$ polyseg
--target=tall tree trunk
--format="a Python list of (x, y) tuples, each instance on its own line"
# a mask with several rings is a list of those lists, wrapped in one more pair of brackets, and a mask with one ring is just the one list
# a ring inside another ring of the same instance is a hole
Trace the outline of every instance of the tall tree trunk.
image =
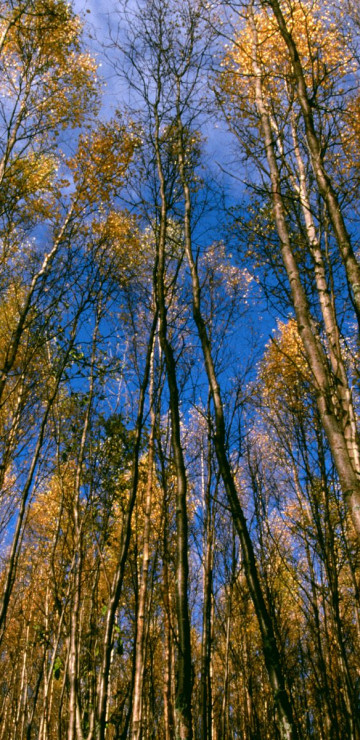
[(163, 628), (164, 642), (164, 650), (163, 654), (164, 660), (163, 694), (164, 706), (164, 730), (165, 740), (174, 740), (175, 730), (174, 707), (173, 645), (173, 616), (172, 601), (170, 589), (169, 564), (169, 499), (166, 482), (166, 475), (163, 452), (160, 443), (160, 448), (159, 452), (162, 475), (163, 503), (163, 531), (162, 558), (163, 562), (162, 573)]
[(325, 203), (345, 268), (351, 298), (353, 302), (360, 327), (360, 267), (353, 250), (349, 234), (346, 227), (339, 200), (331, 178), (327, 171), (323, 159), (321, 142), (317, 133), (313, 113), (313, 108), (307, 88), (304, 72), (296, 45), (292, 36), (288, 29), (285, 19), (278, 0), (263, 0), (263, 4), (271, 8), (277, 21), (280, 32), (288, 49), (296, 84), (298, 100), (302, 111), (307, 141), (314, 173), (319, 191)]
[(149, 396), (151, 423), (149, 442), (147, 468), (147, 481), (145, 499), (142, 564), (141, 571), (137, 615), (136, 643), (135, 648), (135, 670), (133, 700), (132, 727), (131, 740), (141, 740), (143, 721), (142, 713), (143, 701), (143, 688), (146, 653), (146, 624), (147, 598), (150, 552), (151, 511), (154, 467), (154, 448), (156, 416), (154, 406), (154, 346), (151, 359)]
[(335, 379), (333, 393), (334, 406), (337, 407), (337, 414), (342, 423), (345, 441), (352, 466), (355, 471), (360, 471), (360, 459), (359, 438), (352, 396), (346, 371), (337, 318), (334, 297), (329, 290), (324, 259), (320, 243), (318, 238), (307, 188), (305, 164), (302, 157), (298, 139), (296, 124), (292, 112), (291, 117), (291, 128), (299, 179), (299, 186), (293, 181), (293, 186), (299, 197), (303, 213), (307, 238), (314, 265), (314, 273), (317, 291), (327, 339), (327, 346), (332, 372)]
[(113, 630), (115, 617), (122, 591), (124, 574), (130, 540), (132, 515), (135, 503), (138, 485), (139, 471), (139, 460), (143, 423), (144, 409), (146, 390), (148, 385), (154, 337), (158, 319), (155, 313), (152, 324), (148, 341), (147, 352), (144, 373), (139, 396), (137, 418), (135, 428), (135, 438), (132, 477), (127, 509), (123, 524), (117, 565), (112, 584), (111, 591), (107, 607), (103, 644), (103, 655), (99, 674), (97, 692), (97, 725), (96, 736), (97, 740), (105, 740), (109, 679), (113, 638)]
[(200, 340), (215, 414), (214, 425), (215, 430), (214, 437), (215, 449), (220, 472), (228, 499), (232, 515), (242, 549), (244, 570), (258, 620), (262, 639), (263, 652), (275, 703), (279, 714), (282, 740), (294, 740), (298, 737), (291, 704), (286, 688), (285, 679), (271, 617), (266, 604), (261, 584), (252, 543), (245, 516), (238, 497), (236, 485), (226, 447), (226, 433), (222, 399), (213, 361), (210, 342), (205, 321), (201, 312), (200, 285), (197, 269), (192, 250), (191, 225), (191, 195), (185, 168), (184, 136), (180, 111), (180, 80), (178, 77), (178, 115), (177, 119), (178, 133), (179, 167), (185, 201), (184, 221), (185, 249), (192, 280), (193, 314)]
[(85, 514), (82, 510), (80, 494), (83, 475), (83, 469), (86, 444), (89, 432), (94, 393), (94, 379), (97, 343), (99, 324), (101, 317), (101, 302), (97, 308), (95, 324), (93, 332), (88, 399), (84, 419), (75, 474), (73, 508), (74, 530), (74, 562), (73, 577), (74, 581), (72, 605), (70, 619), (70, 632), (68, 670), (69, 682), (69, 721), (68, 740), (83, 740), (83, 734), (81, 724), (79, 696), (80, 682), (80, 619), (83, 563), (83, 527)]
[(253, 39), (253, 66), (256, 103), (261, 122), (267, 159), (269, 165), (274, 215), (278, 234), (281, 244), (282, 257), (289, 281), (299, 331), (313, 378), (317, 396), (317, 403), (322, 424), (326, 433), (337, 470), (344, 497), (349, 506), (355, 530), (360, 538), (360, 471), (353, 467), (353, 462), (349, 454), (346, 438), (334, 404), (332, 385), (324, 352), (319, 339), (314, 331), (308, 301), (301, 280), (297, 263), (292, 248), (286, 217), (286, 211), (282, 197), (281, 182), (274, 146), (271, 124), (263, 97), (262, 82), (262, 72), (257, 61), (257, 33), (255, 23), (252, 21)]
[(176, 503), (176, 537), (177, 553), (176, 576), (176, 604), (178, 640), (176, 675), (176, 704), (175, 708), (177, 728), (180, 740), (192, 740), (192, 712), (191, 707), (192, 685), (192, 675), (189, 610), (188, 605), (188, 530), (187, 507), (187, 482), (184, 458), (181, 442), (179, 396), (176, 373), (176, 364), (172, 347), (168, 337), (167, 324), (167, 310), (165, 294), (165, 252), (167, 232), (167, 209), (165, 185), (160, 152), (160, 124), (156, 114), (156, 120), (156, 153), (158, 173), (160, 184), (161, 210), (159, 234), (157, 244), (156, 296), (159, 315), (159, 334), (161, 348), (164, 356), (168, 386), (172, 429), (172, 443), (177, 482)]
[[(212, 607), (213, 553), (213, 532), (214, 528), (213, 519), (213, 512), (211, 504), (211, 442), (208, 438), (207, 461), (207, 481), (203, 480), (204, 518), (204, 552), (203, 556), (204, 584), (203, 591), (204, 593), (202, 629), (201, 656), (201, 736), (202, 740), (212, 740), (212, 708), (211, 663), (211, 647), (212, 627), (211, 623)], [(204, 449), (201, 450), (202, 462), (202, 467), (204, 467)]]
[(235, 530), (233, 525), (232, 530), (231, 567), (230, 580), (226, 595), (225, 628), (225, 644), (224, 665), (223, 684), (220, 727), (221, 727), (221, 738), (227, 740), (228, 736), (229, 702), (229, 668), (230, 656), (231, 634), (231, 623), (234, 581), (235, 581), (236, 563), (236, 545)]

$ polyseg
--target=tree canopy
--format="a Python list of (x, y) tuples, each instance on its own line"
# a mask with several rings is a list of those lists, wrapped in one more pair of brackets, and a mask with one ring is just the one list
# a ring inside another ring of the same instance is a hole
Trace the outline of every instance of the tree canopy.
[(0, 592), (0, 740), (266, 740), (360, 740), (360, 490), (359, 379), (360, 273), (359, 248), (360, 15), (354, 0), (249, 0), (210, 3), (199, 0), (147, 0), (109, 5), (108, 30), (88, 28), (88, 16), (64, 0), (10, 0), (0, 3)]

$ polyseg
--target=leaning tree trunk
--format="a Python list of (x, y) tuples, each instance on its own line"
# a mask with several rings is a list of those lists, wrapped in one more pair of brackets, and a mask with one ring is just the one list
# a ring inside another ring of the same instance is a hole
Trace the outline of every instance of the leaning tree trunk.
[[(351, 456), (349, 452), (349, 431), (348, 416), (339, 419), (338, 407), (339, 401), (334, 394), (332, 379), (329, 372), (327, 359), (320, 341), (313, 329), (309, 304), (301, 280), (298, 265), (293, 250), (286, 218), (286, 211), (282, 194), (281, 181), (269, 117), (263, 95), (262, 82), (262, 72), (257, 61), (257, 41), (255, 24), (253, 22), (253, 68), (256, 104), (259, 115), (270, 173), (273, 208), (276, 226), (281, 245), (282, 259), (288, 276), (299, 333), (303, 344), (307, 360), (312, 373), (317, 400), (317, 404), (322, 424), (327, 437), (337, 470), (342, 491), (350, 510), (355, 530), (360, 538), (360, 471), (357, 466), (359, 458), (358, 454)], [(355, 442), (353, 432), (350, 430), (352, 450)]]
[(193, 314), (201, 344), (208, 381), (215, 412), (214, 425), (214, 443), (219, 469), (224, 485), (236, 530), (241, 544), (245, 574), (259, 624), (265, 662), (279, 718), (281, 736), (283, 740), (294, 740), (299, 737), (293, 715), (292, 706), (287, 692), (285, 679), (271, 617), (266, 604), (256, 562), (254, 550), (244, 513), (239, 500), (235, 481), (226, 447), (226, 433), (222, 399), (211, 351), (211, 345), (201, 307), (199, 277), (192, 250), (191, 227), (191, 195), (185, 165), (184, 134), (180, 111), (180, 80), (178, 77), (178, 153), (180, 174), (184, 195), (184, 229), (186, 254), (192, 279)]
[(288, 49), (295, 80), (298, 101), (300, 105), (304, 122), (307, 142), (310, 154), (311, 162), (320, 195), (325, 203), (346, 272), (350, 295), (353, 302), (359, 325), (360, 325), (360, 266), (356, 258), (346, 226), (338, 197), (331, 178), (325, 166), (323, 159), (321, 142), (314, 121), (313, 108), (307, 88), (304, 72), (296, 44), (288, 28), (278, 0), (265, 0), (264, 4), (271, 8), (278, 24), (279, 30)]

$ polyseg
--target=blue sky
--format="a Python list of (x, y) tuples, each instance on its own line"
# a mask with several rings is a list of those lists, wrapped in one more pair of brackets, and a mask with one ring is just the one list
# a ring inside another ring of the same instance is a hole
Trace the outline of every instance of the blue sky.
[[(129, 100), (129, 93), (125, 85), (115, 73), (111, 65), (106, 59), (102, 45), (106, 45), (109, 40), (109, 30), (112, 24), (114, 35), (119, 22), (118, 11), (139, 4), (131, 0), (125, 3), (120, 0), (74, 0), (73, 5), (75, 11), (83, 18), (85, 26), (85, 39), (99, 64), (99, 77), (104, 80), (102, 115), (107, 118), (111, 116), (116, 108), (121, 108)], [(228, 199), (233, 203), (240, 203), (244, 197), (245, 189), (240, 178), (247, 175), (237, 161), (236, 147), (233, 139), (227, 131), (225, 122), (219, 120), (206, 123), (204, 132), (207, 139), (207, 162), (215, 177), (224, 182), (228, 195)], [(263, 302), (259, 300), (259, 293), (256, 289), (256, 299), (254, 295), (253, 315), (252, 320), (260, 333), (259, 339), (261, 345), (266, 342), (275, 326), (274, 316), (269, 315)], [(244, 346), (249, 328), (247, 325), (244, 329), (244, 336), (239, 336), (238, 343)], [(228, 173), (233, 173), (236, 177), (231, 177)], [(218, 233), (215, 238), (219, 238)]]

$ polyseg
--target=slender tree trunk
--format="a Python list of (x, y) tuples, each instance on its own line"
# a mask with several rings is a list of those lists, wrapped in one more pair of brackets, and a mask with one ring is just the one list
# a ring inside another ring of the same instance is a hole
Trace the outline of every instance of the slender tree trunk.
[(164, 740), (175, 740), (175, 720), (174, 716), (175, 696), (174, 665), (174, 651), (173, 647), (174, 631), (173, 605), (170, 574), (170, 549), (169, 545), (170, 517), (169, 508), (171, 493), (168, 489), (167, 480), (167, 472), (165, 460), (165, 453), (163, 448), (161, 436), (157, 435), (158, 455), (161, 474), (161, 485), (163, 494), (162, 509), (162, 586), (161, 590), (162, 598), (163, 630), (163, 654), (164, 664), (163, 687), (164, 715)]
[(28, 623), (26, 628), (25, 643), (22, 656), (22, 666), (18, 700), (14, 721), (13, 740), (16, 740), (17, 737), (22, 737), (22, 727), (24, 720), (24, 714), (26, 710), (27, 700), (27, 691), (28, 687), (27, 682), (27, 675), (30, 643), (29, 639), (31, 619), (31, 615), (30, 613)]
[(70, 650), (69, 651), (70, 638), (67, 638), (66, 643), (67, 641), (66, 659), (64, 669), (61, 691), (58, 706), (58, 721), (57, 734), (58, 740), (62, 740), (64, 736), (63, 729), (63, 719), (64, 701), (68, 679), (68, 666)]
[(70, 621), (70, 636), (68, 670), (70, 694), (69, 699), (69, 721), (68, 740), (83, 740), (80, 711), (79, 698), (80, 678), (79, 674), (80, 662), (80, 619), (83, 561), (83, 552), (82, 533), (85, 515), (82, 511), (80, 493), (83, 474), (83, 467), (85, 456), (85, 449), (88, 435), (94, 394), (94, 376), (98, 330), (101, 317), (101, 304), (99, 304), (93, 333), (88, 400), (86, 408), (75, 475), (73, 508), (74, 528), (74, 568), (73, 572), (74, 582), (74, 587)]
[[(211, 623), (212, 609), (213, 552), (213, 513), (211, 503), (211, 443), (209, 438), (208, 442), (207, 461), (207, 468), (208, 480), (203, 482), (204, 516), (204, 563), (203, 567), (204, 571), (204, 596), (201, 653), (201, 735), (202, 740), (212, 740), (212, 696), (211, 673), (211, 647), (212, 627)], [(204, 466), (204, 452), (202, 449), (202, 466)]]
[[(72, 578), (75, 554), (73, 556), (68, 575), (66, 591), (61, 602), (61, 609), (57, 609), (58, 613), (58, 623), (54, 637), (53, 646), (50, 654), (46, 654), (46, 658), (44, 668), (44, 672), (41, 719), (38, 732), (39, 740), (48, 740), (49, 736), (49, 721), (51, 714), (54, 683), (54, 669), (56, 657), (62, 636), (67, 607), (73, 585)], [(62, 516), (64, 503), (64, 499), (62, 494), (57, 520), (57, 526), (53, 537), (51, 557), (51, 570), (52, 582), (53, 588), (56, 583), (55, 558), (56, 550), (59, 540), (59, 536), (62, 524)], [(50, 581), (47, 587), (47, 599), (50, 589)]]
[(315, 279), (320, 306), (327, 338), (328, 351), (332, 370), (335, 380), (333, 393), (334, 405), (338, 407), (338, 417), (342, 423), (348, 453), (354, 470), (360, 472), (360, 462), (359, 439), (351, 390), (349, 384), (342, 351), (334, 298), (330, 293), (327, 282), (324, 259), (317, 234), (307, 189), (305, 166), (301, 154), (293, 112), (291, 118), (291, 127), (294, 146), (294, 152), (297, 162), (299, 177), (299, 187), (294, 183), (295, 188), (298, 192), (303, 213), (309, 247), (313, 258)]
[(171, 607), (169, 603), (165, 606), (164, 613), (164, 675), (163, 686), (164, 708), (164, 724), (165, 740), (174, 740), (175, 734), (174, 730), (175, 724), (173, 706), (173, 690), (172, 686), (173, 670), (173, 658), (172, 641), (170, 615), (167, 610)]
[(314, 640), (316, 647), (316, 653), (320, 671), (323, 688), (321, 700), (321, 725), (325, 725), (326, 731), (325, 737), (333, 738), (335, 729), (335, 736), (338, 737), (336, 725), (334, 728), (334, 718), (330, 703), (330, 694), (328, 684), (326, 661), (323, 652), (323, 648), (321, 636), (321, 629), (319, 613), (319, 607), (318, 590), (308, 543), (306, 541), (305, 546), (310, 576), (311, 596), (311, 604), (314, 616), (315, 626), (315, 631)]
[(163, 686), (164, 708), (164, 724), (165, 740), (174, 740), (175, 734), (173, 676), (173, 645), (172, 622), (172, 602), (170, 590), (169, 565), (169, 554), (168, 531), (169, 524), (167, 491), (165, 481), (165, 477), (163, 474), (163, 489), (164, 493), (163, 510), (163, 564), (162, 575), (163, 613), (164, 623), (163, 627), (164, 637), (164, 677)]
[[(206, 325), (201, 312), (200, 285), (197, 270), (192, 251), (191, 234), (191, 196), (184, 165), (185, 157), (180, 110), (178, 108), (178, 127), (179, 165), (185, 201), (184, 221), (185, 247), (192, 280), (193, 314), (201, 343), (206, 371), (215, 412), (214, 425), (215, 429), (214, 438), (215, 448), (220, 472), (228, 499), (233, 519), (242, 547), (244, 570), (259, 623), (265, 661), (274, 698), (279, 714), (282, 740), (296, 740), (297, 730), (293, 716), (292, 707), (286, 689), (285, 679), (271, 618), (264, 598), (253, 547), (243, 510), (238, 497), (237, 490), (226, 448), (226, 434), (222, 399), (213, 361)], [(180, 94), (178, 100), (180, 106)]]
[(231, 625), (232, 605), (236, 563), (235, 556), (235, 532), (233, 526), (232, 537), (232, 543), (231, 566), (230, 580), (226, 597), (225, 628), (225, 646), (224, 663), (223, 686), (222, 694), (221, 717), (220, 728), (221, 726), (221, 738), (227, 740), (228, 736), (229, 695), (229, 669), (230, 653), (231, 631)]
[(154, 107), (155, 121), (155, 150), (161, 202), (159, 232), (157, 243), (156, 296), (159, 317), (159, 331), (160, 343), (164, 358), (168, 385), (172, 432), (172, 443), (177, 482), (176, 505), (176, 539), (177, 553), (176, 576), (176, 605), (178, 636), (178, 644), (176, 674), (176, 703), (175, 707), (177, 730), (180, 740), (192, 740), (192, 674), (190, 628), (188, 601), (188, 580), (189, 576), (188, 559), (187, 478), (181, 440), (179, 396), (176, 373), (176, 364), (172, 347), (168, 337), (167, 322), (167, 310), (165, 292), (165, 255), (167, 232), (167, 203), (165, 183), (160, 150), (160, 125), (158, 110), (162, 82), (158, 75), (157, 102)]
[(177, 480), (176, 524), (177, 538), (176, 597), (176, 604), (178, 635), (178, 650), (176, 674), (177, 683), (176, 692), (176, 711), (179, 736), (179, 740), (191, 740), (192, 736), (191, 696), (192, 692), (192, 675), (190, 633), (190, 623), (188, 605), (188, 543), (187, 504), (187, 484), (184, 458), (181, 443), (179, 401), (179, 396), (176, 377), (176, 365), (172, 348), (167, 335), (166, 309), (164, 291), (164, 265), (166, 230), (166, 216), (164, 211), (159, 240), (159, 261), (157, 285), (157, 295), (160, 325), (159, 331), (161, 347), (164, 354), (170, 398), (170, 405), (172, 425), (172, 442)]
[(149, 396), (151, 424), (148, 453), (147, 483), (145, 497), (142, 566), (141, 571), (137, 615), (136, 643), (135, 648), (135, 668), (132, 722), (132, 740), (141, 740), (143, 721), (142, 713), (143, 701), (143, 688), (146, 653), (146, 626), (147, 598), (150, 552), (151, 513), (154, 463), (154, 446), (156, 417), (154, 406), (154, 346), (151, 359)]
[[(81, 591), (82, 555), (80, 552), (81, 545), (79, 540), (76, 544), (74, 575), (73, 596), (70, 623), (69, 654), (68, 666), (69, 686), (69, 711), (68, 740), (83, 740), (81, 729), (78, 725), (77, 717), (79, 697), (79, 618)], [(76, 538), (80, 540), (79, 532), (76, 532)]]
[(97, 725), (96, 736), (97, 740), (105, 740), (108, 697), (109, 675), (112, 649), (114, 620), (122, 591), (124, 573), (130, 541), (132, 515), (135, 503), (138, 485), (139, 471), (139, 459), (146, 389), (148, 385), (154, 337), (158, 319), (156, 313), (153, 320), (149, 338), (143, 379), (140, 391), (138, 406), (138, 411), (135, 429), (135, 440), (132, 479), (127, 511), (124, 519), (121, 538), (119, 557), (113, 580), (107, 609), (103, 642), (103, 656), (99, 674), (97, 696), (98, 701), (97, 712)]
[(44, 439), (49, 416), (56, 398), (61, 380), (71, 352), (74, 344), (79, 320), (83, 309), (83, 304), (81, 303), (75, 317), (74, 324), (72, 328), (70, 340), (54, 381), (53, 387), (46, 404), (43, 416), (40, 423), (39, 431), (36, 445), (22, 493), (21, 501), (10, 552), (6, 567), (2, 599), (0, 603), (0, 644), (4, 634), (8, 609), (16, 572), (23, 533), (23, 526), (26, 513), (28, 500), (39, 459)]
[(323, 159), (321, 142), (315, 126), (313, 109), (307, 89), (304, 72), (296, 45), (292, 36), (287, 27), (285, 18), (283, 14), (278, 0), (263, 0), (263, 4), (271, 8), (277, 21), (280, 32), (288, 49), (296, 84), (298, 100), (302, 111), (307, 141), (314, 173), (319, 191), (325, 203), (345, 268), (351, 297), (354, 305), (358, 321), (360, 326), (360, 267), (353, 250), (350, 238), (345, 223), (338, 197), (331, 178), (326, 169)]
[(326, 433), (337, 470), (343, 494), (349, 506), (355, 530), (360, 538), (360, 472), (353, 467), (343, 429), (337, 417), (326, 358), (320, 342), (313, 329), (310, 310), (305, 292), (301, 282), (298, 266), (292, 250), (291, 241), (286, 220), (286, 214), (281, 191), (281, 180), (275, 153), (271, 125), (263, 97), (261, 70), (257, 62), (257, 40), (255, 23), (253, 21), (253, 67), (255, 82), (256, 103), (260, 118), (270, 173), (274, 214), (281, 247), (283, 261), (289, 279), (294, 307), (299, 331), (313, 377), (317, 395), (317, 403), (322, 424)]

